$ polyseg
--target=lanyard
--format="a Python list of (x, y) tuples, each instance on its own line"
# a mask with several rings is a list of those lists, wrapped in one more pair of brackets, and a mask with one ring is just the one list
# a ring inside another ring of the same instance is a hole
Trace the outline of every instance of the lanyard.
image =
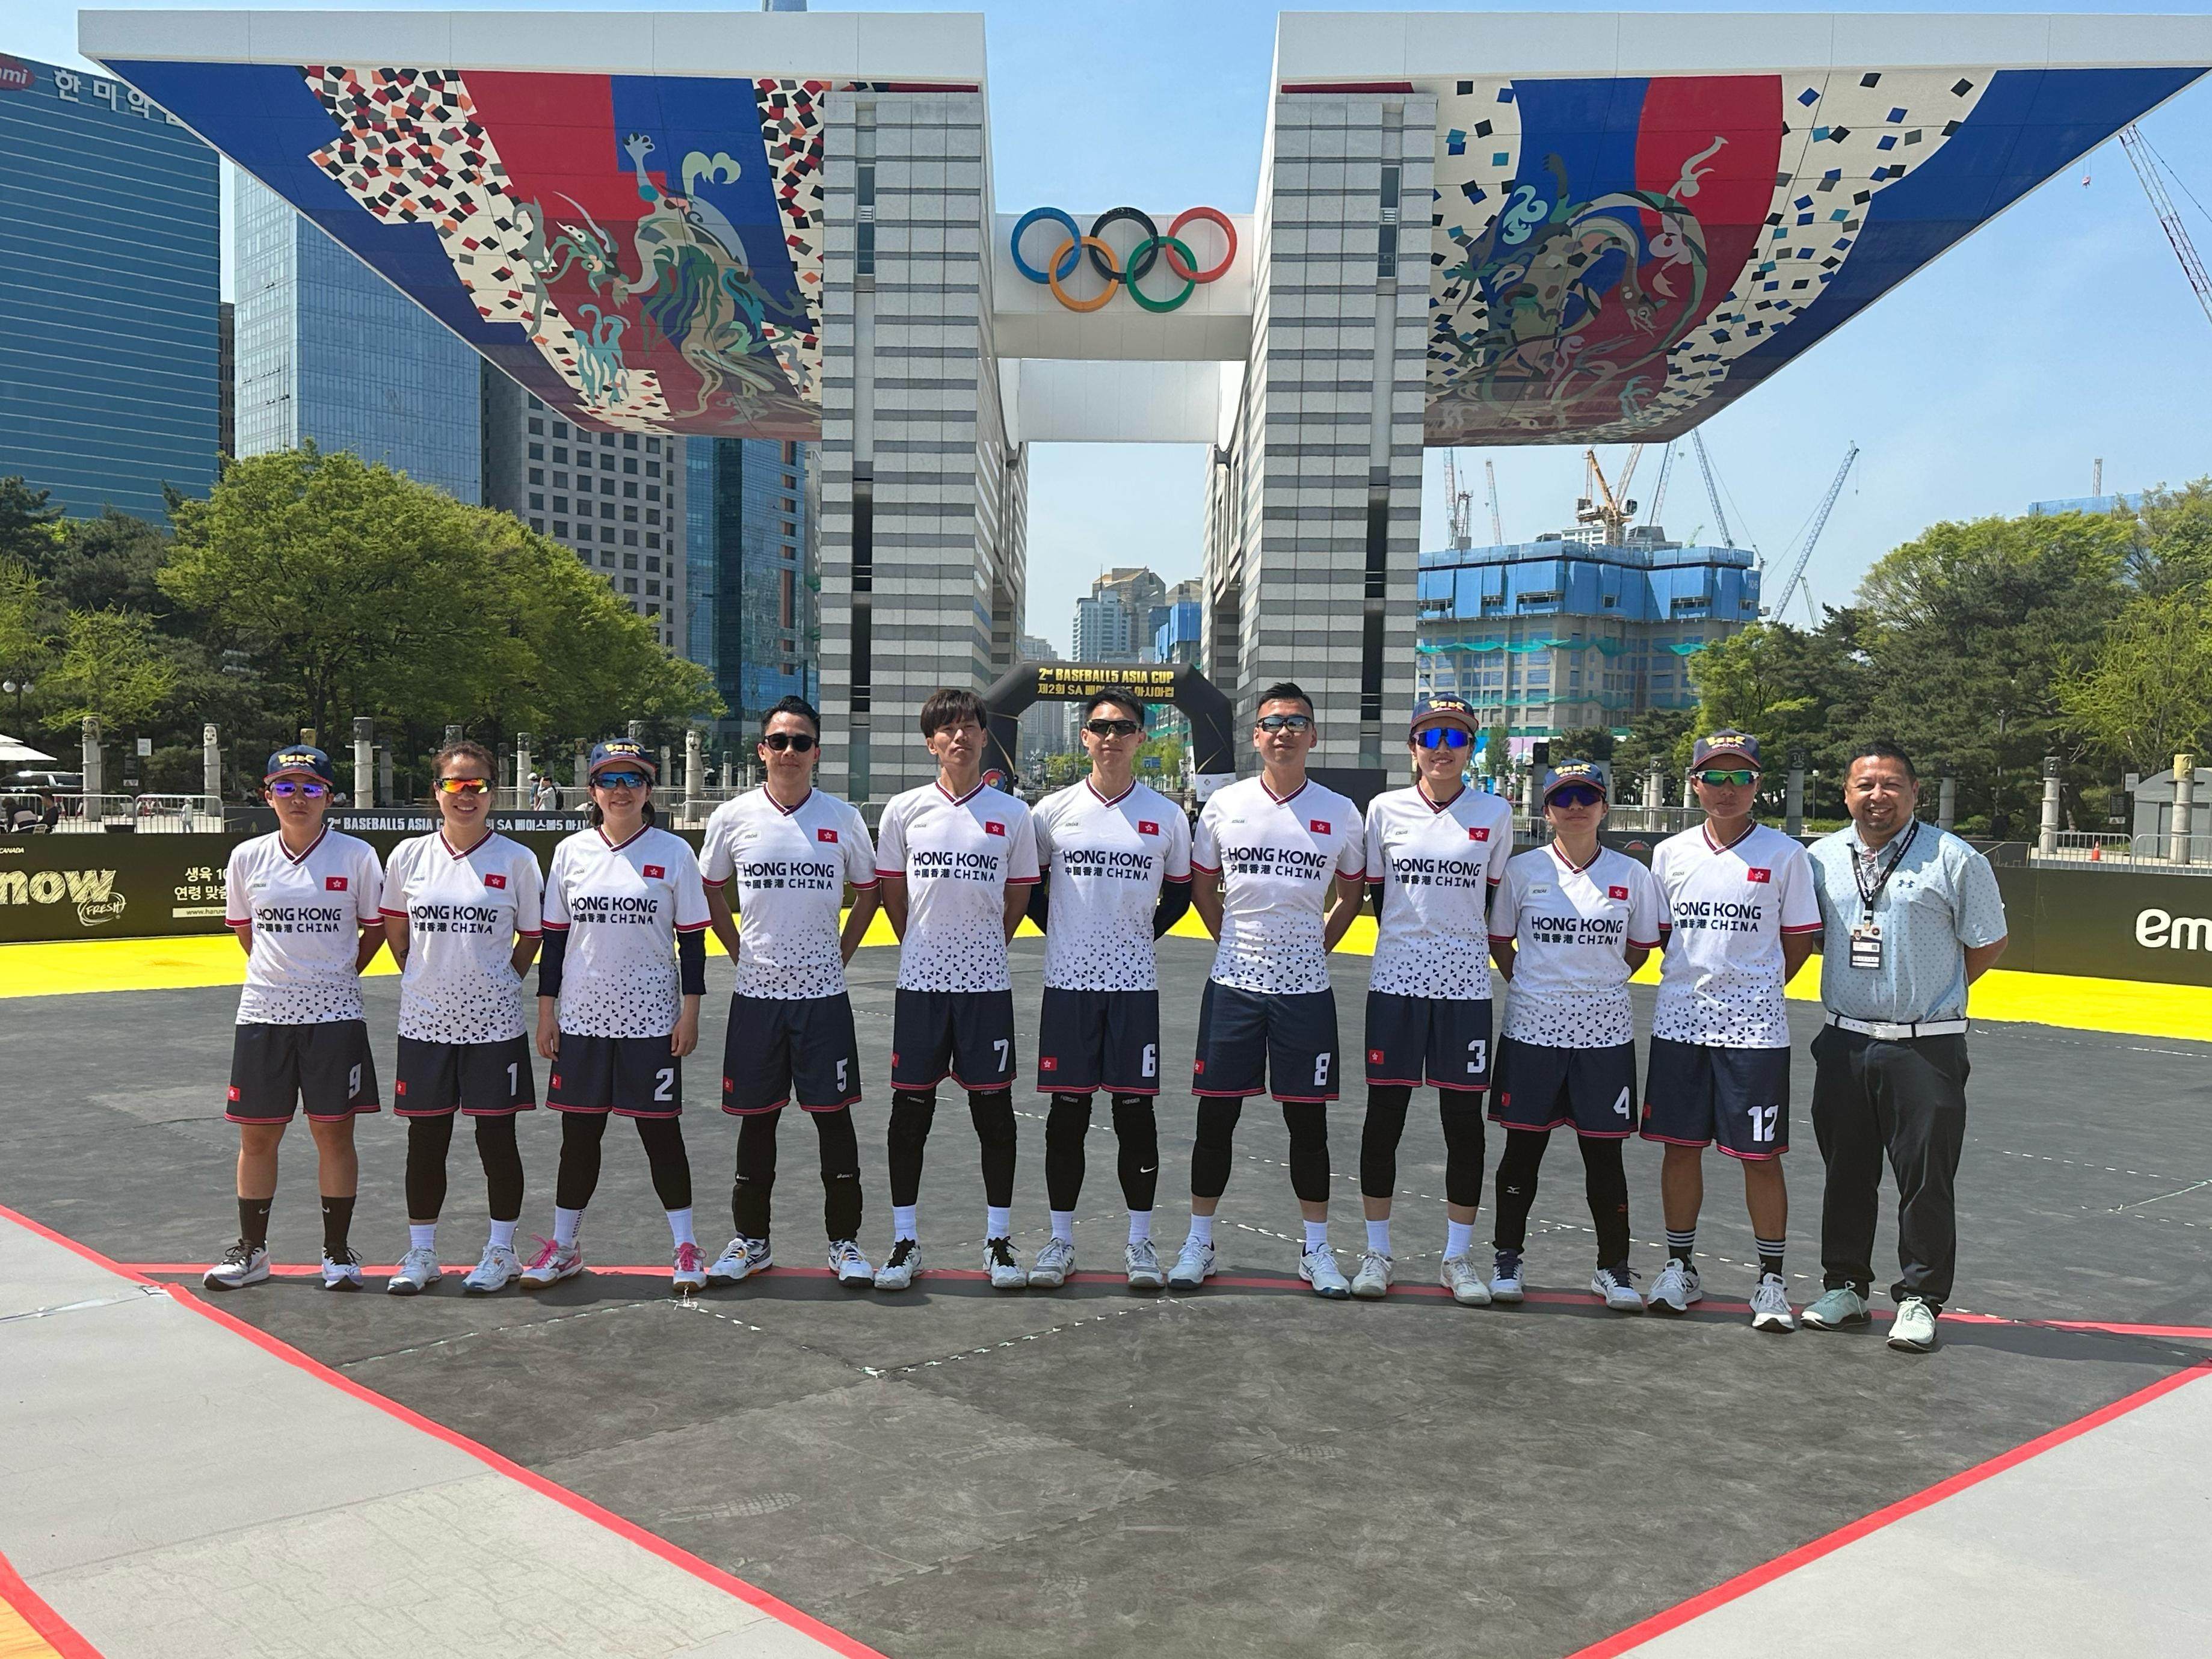
[(1875, 902), (1910, 849), (1920, 826), (1916, 818), (1878, 879), (1869, 887), (1864, 866), (1865, 862), (1854, 848), (1852, 860), (1855, 882), (1861, 896), (1867, 918), (1871, 922)]

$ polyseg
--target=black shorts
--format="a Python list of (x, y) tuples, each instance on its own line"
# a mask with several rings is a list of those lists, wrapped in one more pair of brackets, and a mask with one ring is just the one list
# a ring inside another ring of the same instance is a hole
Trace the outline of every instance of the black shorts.
[(1779, 1156), (1789, 1147), (1790, 1050), (1737, 1048), (1693, 1044), (1655, 1036), (1650, 1041), (1641, 1131), (1644, 1139), (1675, 1145), (1705, 1146), (1717, 1139), (1723, 1152), (1740, 1159), (1762, 1161)]
[(635, 1118), (677, 1118), (683, 1106), (682, 1062), (672, 1053), (669, 1036), (616, 1037), (577, 1035), (562, 1031), (549, 1079), (546, 1104), (557, 1112), (607, 1113)]
[(1325, 1102), (1337, 1098), (1337, 1017), (1333, 989), (1306, 994), (1268, 994), (1224, 986), (1208, 979), (1203, 992), (1192, 1092), (1201, 1097), (1246, 1097), (1270, 1091), (1278, 1101)]
[(927, 1091), (949, 1075), (963, 1090), (980, 1092), (1010, 1088), (1015, 1080), (1014, 1019), (1012, 990), (961, 992), (922, 991), (901, 988), (896, 990), (890, 1080), (894, 1090)]
[(526, 1035), (498, 1042), (452, 1043), (412, 1039), (402, 1034), (398, 1036), (393, 1111), (401, 1117), (450, 1115), (458, 1109), (471, 1116), (507, 1115), (536, 1108), (532, 1042)]
[(1038, 1040), (1037, 1085), (1039, 1091), (1091, 1095), (1103, 1090), (1114, 1094), (1152, 1095), (1158, 1093), (1159, 1008), (1158, 990), (1095, 991), (1044, 988)]
[(1492, 1053), (1492, 1002), (1489, 1000), (1431, 998), (1369, 991), (1365, 1013), (1366, 1073), (1368, 1084), (1419, 1087), (1425, 1080), (1437, 1088), (1482, 1092), (1489, 1088)]
[(732, 995), (726, 1029), (721, 1088), (723, 1111), (738, 1115), (764, 1114), (787, 1105), (794, 1094), (802, 1110), (830, 1111), (851, 1105), (862, 1098), (855, 1026), (848, 994), (805, 999), (773, 999)]
[(336, 1121), (380, 1110), (377, 1079), (364, 1019), (295, 1024), (246, 1024), (236, 1025), (226, 1118), (238, 1123), (284, 1123), (301, 1107), (311, 1121)]
[(1571, 1123), (1580, 1135), (1605, 1139), (1626, 1139), (1634, 1128), (1635, 1052), (1632, 1042), (1608, 1048), (1569, 1048), (1532, 1044), (1505, 1038), (1499, 1042), (1489, 1119), (1510, 1128), (1540, 1131)]

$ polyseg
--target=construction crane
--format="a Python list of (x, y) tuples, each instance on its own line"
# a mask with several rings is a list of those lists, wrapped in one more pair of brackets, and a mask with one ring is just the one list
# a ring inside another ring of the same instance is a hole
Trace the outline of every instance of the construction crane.
[(2212, 321), (2212, 282), (2159, 173), (2159, 159), (2135, 124), (2130, 123), (2118, 132), (2121, 144), (2206, 315)]
[(1664, 500), (1671, 472), (1672, 447), (1671, 442), (1662, 449), (1662, 464), (1657, 483), (1644, 520), (1648, 526), (1660, 526)]
[(1606, 480), (1594, 449), (1585, 449), (1587, 489), (1592, 492), (1577, 500), (1577, 518), (1578, 524), (1601, 526), (1607, 545), (1620, 545), (1624, 541), (1626, 525), (1637, 512), (1638, 504), (1624, 494), (1644, 447), (1640, 444), (1632, 447), (1619, 478), (1619, 491)]
[(1721, 501), (1714, 471), (1702, 439), (1701, 431), (1694, 430), (1691, 435), (1723, 546), (1733, 546), (1734, 543)]
[(1488, 505), (1494, 545), (1504, 545), (1504, 540), (1499, 501), (1493, 463), (1486, 457), (1484, 465), (1488, 487)]
[[(1808, 526), (1802, 544), (1776, 602), (1765, 613), (1778, 619), (1783, 617), (1791, 597), (1802, 587), (1809, 561), (1860, 449), (1853, 441)], [(1809, 587), (1804, 587), (1808, 619), (1818, 622), (1813, 613)]]
[(1448, 523), (1450, 546), (1455, 550), (1464, 550), (1471, 548), (1471, 495), (1461, 484), (1456, 468), (1455, 452), (1447, 452)]

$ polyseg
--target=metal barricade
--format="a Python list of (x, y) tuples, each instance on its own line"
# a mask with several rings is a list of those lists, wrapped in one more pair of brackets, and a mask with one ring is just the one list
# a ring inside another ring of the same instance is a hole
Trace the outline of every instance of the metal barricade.
[(225, 826), (220, 799), (204, 795), (171, 793), (112, 794), (57, 793), (53, 798), (60, 813), (52, 829), (57, 834), (115, 833), (220, 833)]
[(2033, 852), (2031, 861), (2039, 864), (2102, 864), (2109, 862), (2125, 867), (2133, 864), (2132, 837), (2125, 832), (2100, 832), (2063, 830), (2055, 832), (2053, 848), (2048, 850), (2039, 848)]

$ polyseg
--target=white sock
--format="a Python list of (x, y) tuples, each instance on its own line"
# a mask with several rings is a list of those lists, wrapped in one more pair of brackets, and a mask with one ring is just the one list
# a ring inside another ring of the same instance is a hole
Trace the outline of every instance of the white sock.
[(665, 1213), (674, 1245), (696, 1244), (694, 1231), (693, 1210), (688, 1206), (679, 1210), (667, 1210)]
[(1009, 1238), (1011, 1235), (1011, 1206), (987, 1206), (987, 1238)]
[(902, 1239), (918, 1240), (917, 1224), (918, 1206), (894, 1206), (892, 1210), (894, 1241)]
[(1071, 1243), (1073, 1240), (1074, 1212), (1053, 1211), (1049, 1212), (1051, 1231), (1054, 1239)]
[(1152, 1226), (1152, 1211), (1139, 1212), (1132, 1212), (1129, 1218), (1128, 1239), (1131, 1243), (1150, 1240)]
[(504, 1221), (494, 1219), (489, 1222), (489, 1243), (493, 1247), (512, 1249), (519, 1221), (513, 1219)]
[(434, 1251), (437, 1224), (434, 1221), (428, 1224), (416, 1224), (409, 1223), (410, 1249)]
[(1303, 1223), (1306, 1251), (1310, 1252), (1328, 1244), (1328, 1224), (1326, 1220), (1317, 1221), (1307, 1220)]
[(1213, 1224), (1215, 1218), (1212, 1215), (1199, 1215), (1194, 1213), (1190, 1217), (1189, 1237), (1200, 1243), (1210, 1245), (1213, 1241)]
[(582, 1209), (567, 1209), (556, 1206), (555, 1212), (555, 1243), (564, 1249), (573, 1246), (576, 1242), (584, 1212)]
[(1474, 1240), (1474, 1223), (1463, 1224), (1448, 1219), (1445, 1255), (1448, 1258), (1466, 1255), (1471, 1253)]
[(1388, 1255), (1391, 1254), (1390, 1222), (1388, 1218), (1381, 1219), (1368, 1219), (1364, 1223), (1368, 1251)]

